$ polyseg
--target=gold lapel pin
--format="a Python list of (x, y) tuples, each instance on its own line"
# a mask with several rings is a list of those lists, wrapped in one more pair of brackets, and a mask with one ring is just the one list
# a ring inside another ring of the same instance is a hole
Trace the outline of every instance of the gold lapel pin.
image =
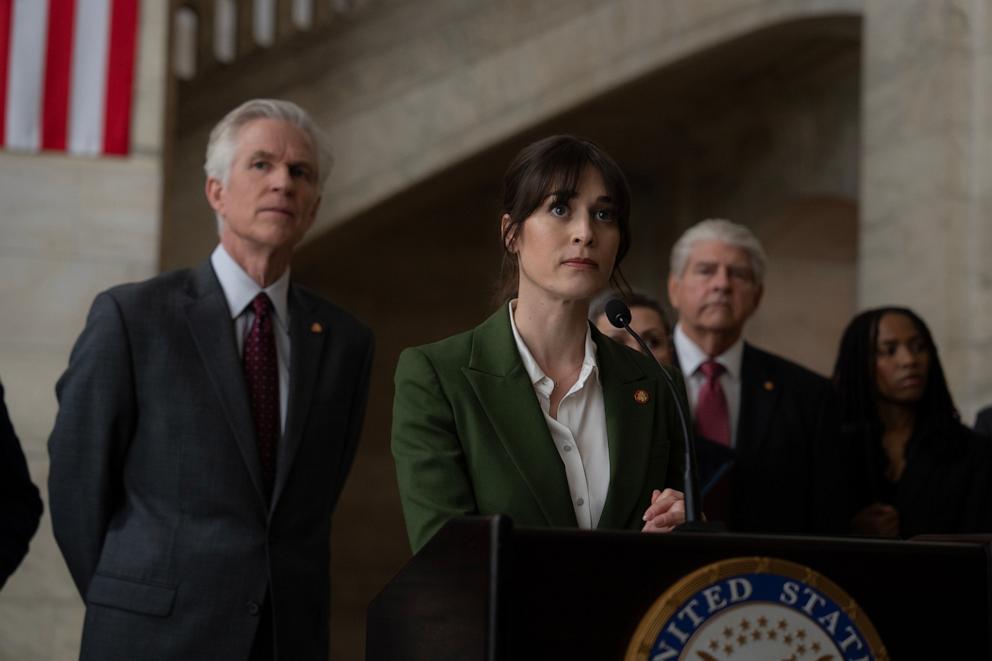
[(647, 404), (650, 400), (650, 395), (648, 391), (644, 389), (636, 389), (633, 395), (634, 401), (640, 404)]
[(770, 391), (774, 390), (775, 384), (771, 381), (765, 381), (763, 385), (763, 386), (765, 390), (770, 392)]
[(310, 327), (311, 333), (318, 334), (323, 333), (324, 329), (323, 325), (318, 322), (313, 322)]

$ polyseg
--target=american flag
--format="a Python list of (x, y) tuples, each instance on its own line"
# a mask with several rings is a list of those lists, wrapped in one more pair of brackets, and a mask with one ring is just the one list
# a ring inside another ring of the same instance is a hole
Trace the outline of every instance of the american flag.
[(136, 55), (138, 0), (0, 0), (0, 148), (21, 151), (52, 150), (84, 155), (128, 154), (134, 66)]

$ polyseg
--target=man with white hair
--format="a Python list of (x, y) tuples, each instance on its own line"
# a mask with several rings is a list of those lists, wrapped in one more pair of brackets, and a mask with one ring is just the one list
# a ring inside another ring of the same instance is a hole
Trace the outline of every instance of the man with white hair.
[(56, 538), (87, 607), (80, 658), (109, 661), (281, 659), (327, 661), (331, 515), (352, 462), (364, 413), (372, 351), (372, 334), (349, 314), (290, 281), (289, 263), (294, 249), (314, 222), (330, 160), (320, 132), (302, 109), (286, 101), (255, 99), (236, 108), (214, 128), (206, 151), (206, 195), (219, 221), (219, 245), (200, 266), (113, 288), (98, 295), (56, 390), (61, 406), (50, 441), (50, 505)]
[(669, 298), (679, 317), (674, 336), (677, 361), (685, 376), (693, 414), (703, 485), (710, 484), (703, 501), (709, 518), (722, 520), (730, 530), (743, 532), (814, 533), (843, 531), (849, 514), (833, 405), (834, 399), (829, 381), (801, 366), (750, 345), (743, 340), (744, 325), (761, 302), (766, 259), (762, 245), (748, 228), (727, 220), (705, 220), (687, 230), (672, 248), (668, 286)]

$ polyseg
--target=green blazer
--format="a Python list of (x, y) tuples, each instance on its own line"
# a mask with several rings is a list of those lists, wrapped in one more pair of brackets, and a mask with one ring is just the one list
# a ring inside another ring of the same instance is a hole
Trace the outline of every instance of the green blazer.
[[(477, 514), (508, 514), (516, 525), (539, 527), (577, 527), (563, 462), (557, 453), (537, 398), (514, 341), (506, 305), (477, 328), (432, 344), (408, 349), (401, 354), (395, 376), (392, 445), (406, 525), (413, 550), (418, 551), (450, 517)], [(592, 327), (606, 411), (611, 476), (598, 528), (639, 530), (653, 489), (682, 488), (683, 447), (674, 400), (652, 360), (607, 338)], [(684, 399), (681, 376), (675, 376)]]

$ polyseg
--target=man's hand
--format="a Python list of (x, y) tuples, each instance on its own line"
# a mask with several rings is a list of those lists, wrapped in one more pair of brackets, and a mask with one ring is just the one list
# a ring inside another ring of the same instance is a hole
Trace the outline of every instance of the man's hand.
[(651, 499), (651, 504), (646, 510), (642, 518), (645, 522), (641, 532), (668, 532), (685, 521), (684, 493), (680, 491), (668, 488), (663, 491), (654, 490)]

